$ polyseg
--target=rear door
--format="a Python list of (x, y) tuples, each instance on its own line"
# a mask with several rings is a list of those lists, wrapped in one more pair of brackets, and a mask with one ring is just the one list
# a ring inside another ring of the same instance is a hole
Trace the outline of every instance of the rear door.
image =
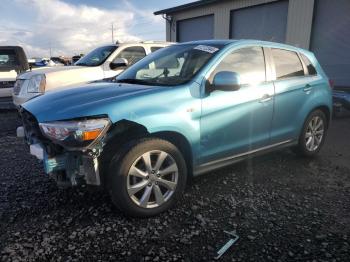
[(263, 47), (253, 46), (236, 50), (228, 54), (218, 65), (211, 74), (208, 80), (209, 85), (217, 72), (224, 71), (230, 71), (238, 73), (241, 79), (241, 86), (239, 90), (235, 91), (224, 91), (216, 90), (209, 93), (202, 101), (201, 134), (201, 161), (204, 163), (246, 152), (268, 145), (269, 141), (269, 135), (273, 112), (273, 92), (274, 94), (273, 82), (266, 82), (266, 71)]
[(308, 101), (313, 94), (316, 87), (317, 89), (317, 79), (316, 72), (312, 72), (313, 65), (309, 65), (310, 71), (310, 75), (308, 72), (307, 67), (303, 65), (300, 55), (296, 52), (288, 50), (275, 48), (271, 48), (270, 52), (274, 66), (275, 76), (274, 84), (275, 88), (274, 113), (271, 131), (271, 143), (287, 142), (286, 141), (298, 138), (300, 125), (305, 119), (305, 109), (308, 105)]

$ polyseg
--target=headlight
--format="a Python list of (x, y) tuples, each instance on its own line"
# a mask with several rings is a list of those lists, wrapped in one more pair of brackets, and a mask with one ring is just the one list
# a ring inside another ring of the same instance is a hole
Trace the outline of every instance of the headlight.
[(27, 87), (27, 92), (30, 93), (43, 93), (45, 90), (46, 80), (45, 75), (36, 75), (32, 77), (29, 80)]
[(90, 146), (107, 132), (110, 122), (108, 118), (102, 118), (98, 119), (79, 120), (73, 121), (59, 121), (44, 123), (40, 123), (39, 125), (43, 133), (46, 137), (63, 146), (70, 148), (86, 148)]

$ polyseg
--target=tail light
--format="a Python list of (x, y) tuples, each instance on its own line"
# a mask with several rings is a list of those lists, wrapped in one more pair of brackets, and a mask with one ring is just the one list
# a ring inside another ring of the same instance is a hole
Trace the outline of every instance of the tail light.
[(334, 89), (334, 80), (330, 79), (329, 80), (329, 85), (331, 89)]

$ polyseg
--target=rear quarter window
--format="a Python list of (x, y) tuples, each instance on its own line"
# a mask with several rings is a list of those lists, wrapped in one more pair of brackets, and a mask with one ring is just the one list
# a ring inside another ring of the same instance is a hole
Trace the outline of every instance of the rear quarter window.
[(307, 67), (308, 75), (317, 75), (317, 72), (314, 66), (308, 58), (303, 54), (301, 54), (302, 59), (306, 67)]
[(284, 79), (292, 77), (304, 76), (304, 70), (301, 62), (296, 52), (280, 49), (271, 49), (276, 71), (276, 78), (277, 80), (282, 79)]

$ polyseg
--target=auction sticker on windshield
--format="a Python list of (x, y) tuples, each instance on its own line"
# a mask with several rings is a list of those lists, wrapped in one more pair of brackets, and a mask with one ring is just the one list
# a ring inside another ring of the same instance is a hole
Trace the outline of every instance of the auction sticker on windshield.
[(210, 53), (214, 53), (219, 50), (218, 48), (210, 46), (203, 45), (199, 45), (195, 47), (194, 48), (194, 49), (199, 50)]

